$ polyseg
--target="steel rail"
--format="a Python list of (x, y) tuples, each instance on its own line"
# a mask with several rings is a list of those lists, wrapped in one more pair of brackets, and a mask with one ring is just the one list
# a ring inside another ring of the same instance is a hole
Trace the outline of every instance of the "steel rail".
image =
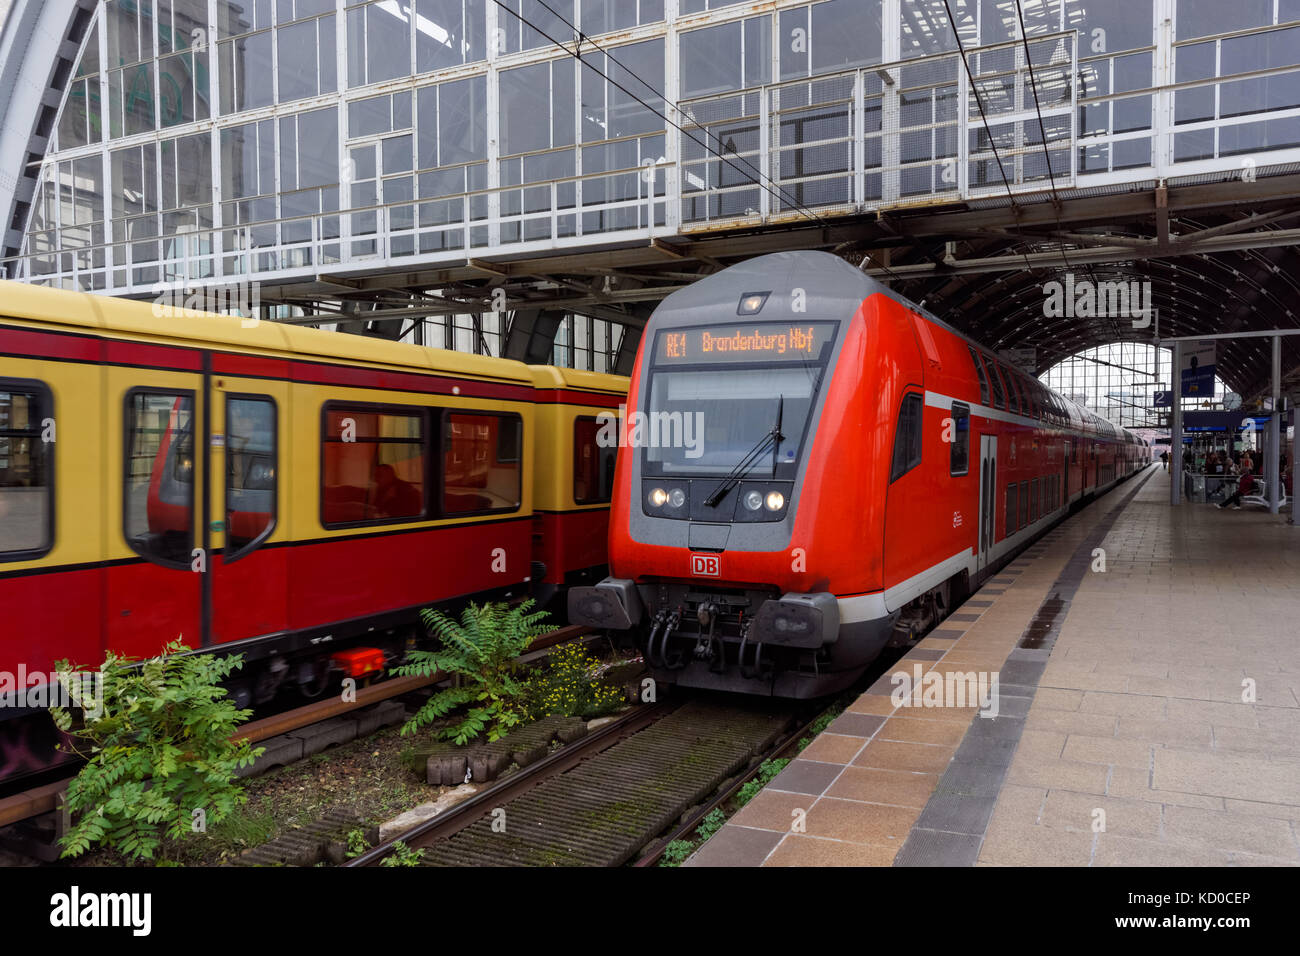
[(392, 852), (398, 841), (413, 849), (421, 849), (452, 836), (481, 819), (485, 810), (506, 804), (549, 779), (564, 773), (586, 760), (650, 726), (676, 709), (677, 703), (662, 702), (634, 707), (616, 720), (488, 787), (463, 802), (343, 864), (347, 867), (361, 867), (377, 865)]

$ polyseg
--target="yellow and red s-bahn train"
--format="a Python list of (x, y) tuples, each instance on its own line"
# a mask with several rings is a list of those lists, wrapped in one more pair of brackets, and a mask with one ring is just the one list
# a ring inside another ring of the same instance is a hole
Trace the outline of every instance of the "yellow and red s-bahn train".
[[(178, 636), (193, 649), (244, 653), (246, 664), (231, 691), (240, 703), (266, 701), (283, 685), (319, 694), (331, 677), (401, 653), (418, 627), (418, 608), (532, 593), (544, 601), (567, 584), (599, 579), (605, 572), (608, 512), (615, 448), (600, 447), (593, 423), (625, 402), (627, 379), (289, 326), (214, 315), (179, 315), (148, 304), (0, 282), (0, 671), (38, 683), (59, 659), (97, 665), (107, 648), (131, 656), (152, 655)], [(0, 779), (32, 768), (40, 744), (9, 740)], [(0, 728), (25, 710), (0, 700)]]
[(610, 578), (568, 591), (570, 620), (623, 633), (643, 648), (658, 680), (681, 685), (787, 697), (814, 697), (848, 687), (892, 638), (902, 643), (925, 631), (1074, 504), (1102, 493), (1149, 462), (1143, 441), (1061, 396), (837, 257), (817, 251), (764, 255), (716, 273), (668, 296), (651, 316), (639, 346), (623, 426), (628, 449), (618, 460), (610, 524)]

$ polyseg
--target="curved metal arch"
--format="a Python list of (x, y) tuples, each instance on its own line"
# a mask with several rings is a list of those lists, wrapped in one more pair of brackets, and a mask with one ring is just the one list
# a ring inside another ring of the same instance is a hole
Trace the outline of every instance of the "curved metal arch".
[(93, 20), (98, 6), (97, 0), (15, 0), (0, 34), (0, 89), (7, 93), (0, 101), (0, 192), (0, 227), (0, 258), (18, 254), (47, 149), (85, 34)]
[[(1080, 350), (1117, 341), (1144, 341), (1144, 337), (1105, 317), (1052, 321), (1041, 315), (1042, 269), (1019, 273), (947, 279), (940, 290), (932, 290), (926, 305), (995, 348), (1013, 347), (1031, 341), (1044, 352), (1040, 357), (1040, 369)], [(1099, 281), (1158, 280), (1159, 289), (1153, 289), (1153, 304), (1177, 317), (1175, 329), (1186, 334), (1210, 334), (1224, 332), (1224, 290), (1231, 289), (1236, 295), (1232, 324), (1249, 329), (1277, 326), (1250, 321), (1253, 316), (1274, 312), (1281, 317), (1291, 310), (1268, 279), (1281, 276), (1288, 287), (1300, 289), (1284, 267), (1264, 250), (1241, 250), (1245, 264), (1226, 260), (1230, 253), (1198, 256), (1194, 261), (1202, 268), (1191, 268), (1179, 258), (1137, 260), (1090, 269), (1089, 277)], [(1224, 381), (1242, 391), (1264, 377), (1251, 372), (1272, 360), (1266, 340), (1220, 340)], [(991, 300), (1004, 305), (987, 323), (970, 315)], [(1014, 256), (1014, 248), (1028, 243), (997, 243), (1001, 252)], [(1286, 353), (1300, 352), (1287, 344)], [(977, 254), (989, 254), (986, 247)]]

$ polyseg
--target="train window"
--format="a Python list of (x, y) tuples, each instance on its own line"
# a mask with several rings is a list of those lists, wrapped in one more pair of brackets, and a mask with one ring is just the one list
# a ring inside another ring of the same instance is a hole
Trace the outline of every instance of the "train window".
[(573, 496), (575, 504), (588, 504), (607, 503), (611, 500), (617, 444), (599, 441), (603, 429), (609, 427), (606, 423), (612, 421), (615, 435), (619, 426), (619, 419), (611, 415), (607, 418), (597, 419), (594, 415), (575, 418), (574, 427)]
[(516, 415), (447, 411), (443, 417), (442, 513), (447, 516), (513, 511), (522, 505), (522, 420)]
[(127, 393), (125, 415), (123, 530), (126, 542), (133, 551), (152, 562), (175, 567), (190, 567), (194, 542), (193, 516), (195, 492), (193, 396), (192, 391), (167, 391), (135, 389)]
[(226, 428), (225, 445), (226, 467), (226, 540), (224, 562), (229, 563), (252, 550), (269, 536), (275, 524), (277, 511), (277, 430), (275, 402), (267, 396), (228, 395), (226, 401)]
[(996, 363), (991, 359), (987, 359), (987, 367), (993, 399), (994, 407), (1001, 409), (1005, 409), (1007, 405), (1006, 395), (1002, 381), (998, 371)]
[(1006, 501), (1005, 520), (1006, 524), (1005, 537), (1009, 537), (1017, 530), (1018, 504), (1018, 485), (1014, 482), (1008, 484), (1006, 491)]
[(890, 482), (895, 480), (920, 463), (922, 443), (922, 419), (923, 401), (920, 393), (908, 393), (902, 400), (896, 433)]
[(1008, 409), (1013, 412), (1021, 412), (1022, 406), (1018, 383), (1015, 376), (1010, 369), (999, 364), (999, 370), (1001, 374), (1006, 388), (1007, 404)]
[(969, 465), (970, 423), (970, 411), (968, 406), (962, 403), (954, 403), (952, 407), (952, 416), (953, 432), (951, 436), (950, 463), (950, 475), (957, 476), (968, 474)]
[(974, 348), (968, 345), (968, 349), (974, 365), (980, 388), (980, 403), (986, 406), (989, 402), (989, 384), (983, 364)]
[(422, 518), (426, 515), (425, 497), (427, 450), (425, 413), (421, 410), (396, 406), (326, 404), (323, 410), (321, 522), (325, 528), (385, 523)]
[(46, 554), (53, 547), (53, 455), (55, 445), (47, 431), (53, 422), (52, 401), (48, 388), (41, 383), (28, 380), (0, 380), (0, 561), (30, 560)]
[(1019, 527), (1024, 527), (1028, 525), (1029, 521), (1029, 482), (1026, 480), (1020, 482), (1020, 514)]
[(1040, 484), (1038, 477), (1030, 480), (1030, 492), (1029, 497), (1030, 501), (1029, 516), (1030, 523), (1036, 522), (1039, 516), (1039, 506)]

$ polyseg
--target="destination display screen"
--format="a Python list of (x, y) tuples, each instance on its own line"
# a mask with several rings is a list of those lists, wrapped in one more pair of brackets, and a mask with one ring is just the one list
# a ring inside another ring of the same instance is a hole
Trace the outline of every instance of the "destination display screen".
[(655, 365), (718, 364), (764, 362), (818, 362), (823, 358), (823, 351), (834, 339), (838, 322), (752, 322), (659, 331), (655, 348)]

